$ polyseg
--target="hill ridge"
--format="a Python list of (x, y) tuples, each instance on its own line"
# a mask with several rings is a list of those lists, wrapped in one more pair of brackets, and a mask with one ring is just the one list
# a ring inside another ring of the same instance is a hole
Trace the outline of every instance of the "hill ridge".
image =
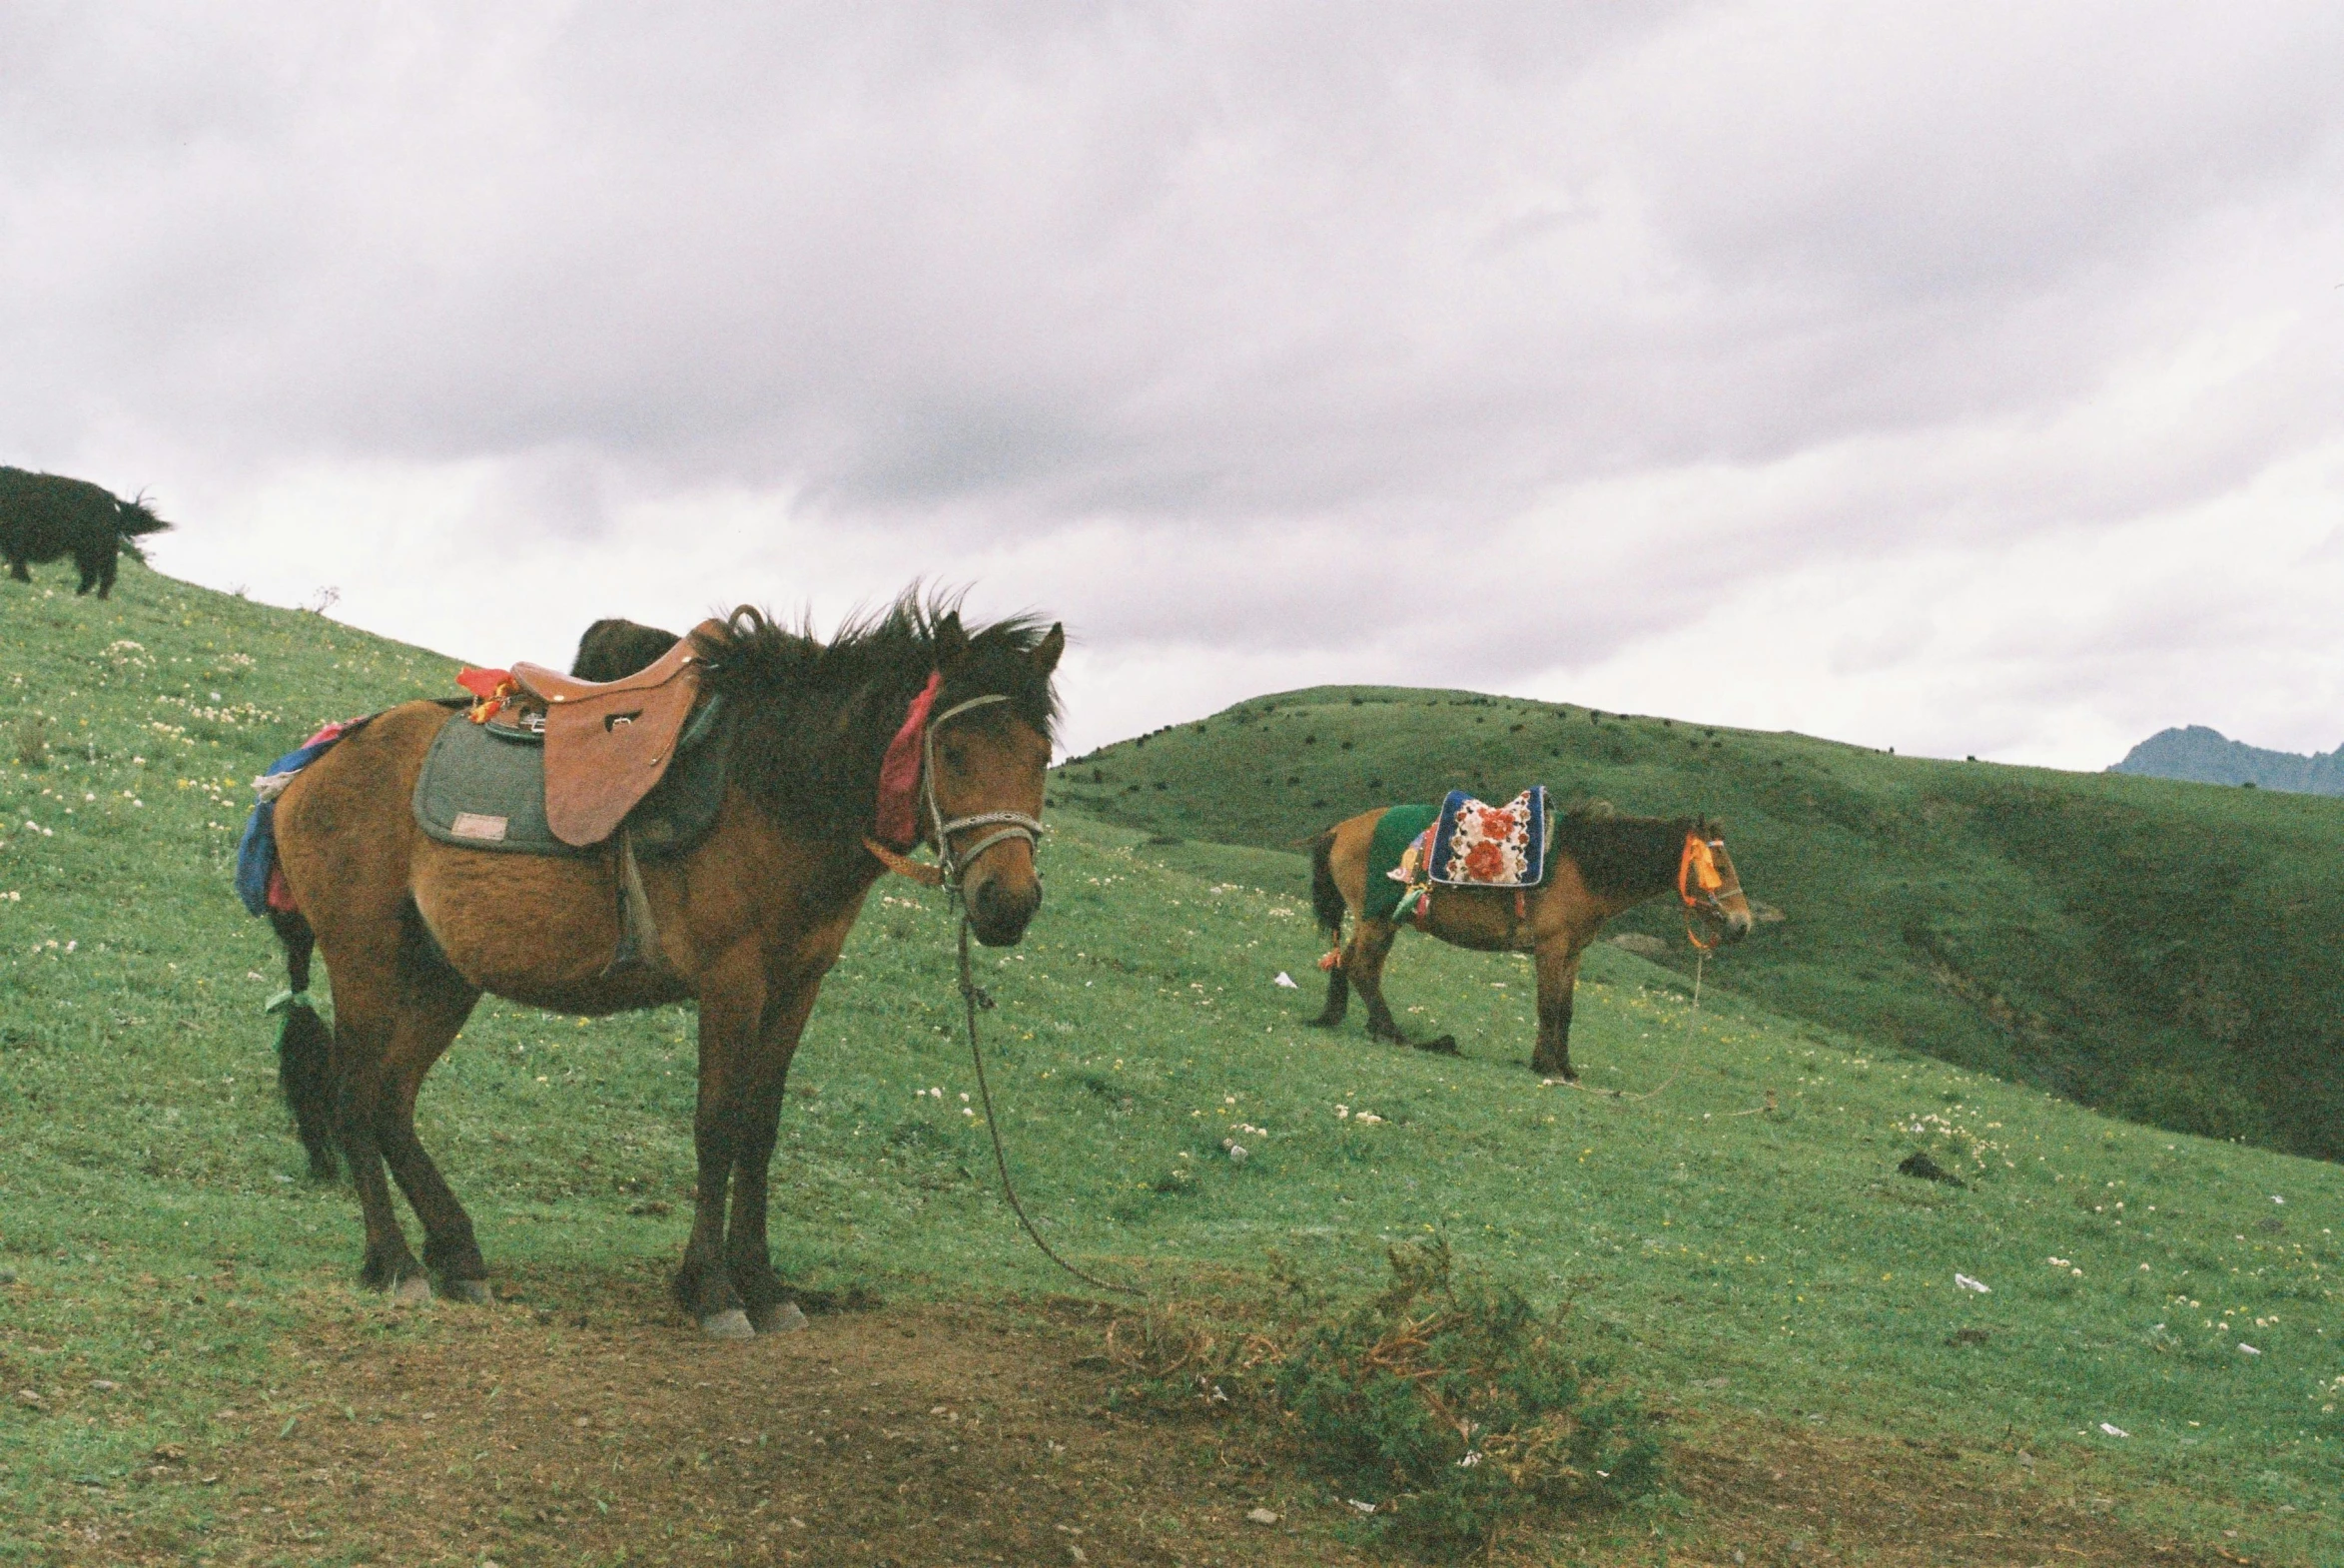
[[(1542, 782), (1561, 799), (1603, 798), (1630, 812), (1721, 815), (1751, 894), (1788, 913), (1717, 966), (1770, 1007), (1837, 1028), (1854, 1029), (2152, 1124), (2333, 1159), (2344, 1157), (2344, 1033), (2325, 1000), (2344, 991), (2344, 962), (2317, 933), (2344, 925), (2344, 813), (2323, 797), (2215, 790), (2154, 778), (1896, 756), (1843, 742), (1448, 689), (1332, 685), (1270, 694), (1067, 760), (1053, 778), (1067, 803), (1158, 833), (1282, 850), (1355, 810), (1467, 788), (1489, 798)], [(1667, 938), (1671, 915), (1650, 905), (1619, 924)]]
[[(1120, 1399), (1122, 1358), (1023, 1362), (1145, 1445), (1151, 1493), (1079, 1424), (1038, 1430), (961, 1372), (952, 1348), (1034, 1316), (1097, 1348), (1113, 1307), (1069, 1300), (996, 1195), (958, 1028), (948, 911), (908, 883), (874, 890), (793, 1066), (776, 1170), (776, 1258), (816, 1321), (779, 1344), (705, 1344), (665, 1295), (689, 1223), (695, 1083), (689, 1009), (582, 1022), (487, 999), (422, 1093), (421, 1135), (475, 1217), (501, 1305), (401, 1311), (353, 1286), (362, 1238), (350, 1190), (311, 1182), (275, 1092), (263, 1000), (283, 982), (267, 925), (244, 917), (227, 876), (252, 774), (319, 721), (445, 689), (453, 663), (313, 615), (253, 605), (132, 568), (107, 605), (0, 582), (1, 891), (0, 1063), (0, 1516), (42, 1562), (541, 1558), (578, 1550), (701, 1564), (771, 1556), (778, 1540), (823, 1561), (874, 1551), (866, 1520), (905, 1564), (1063, 1558), (1073, 1529), (1111, 1545), (1148, 1496), (1180, 1495), (1187, 1520), (1151, 1512), (1144, 1547), (1200, 1562), (1263, 1539), (1217, 1496), (1278, 1511), (1295, 1561), (1380, 1560), (1353, 1508), (1289, 1465), (1232, 1466), (1225, 1407), (1199, 1403), (1170, 1429)], [(2336, 1359), (2344, 1169), (2126, 1125), (1908, 1050), (1886, 1031), (1829, 1029), (1759, 1006), (1714, 964), (1698, 1011), (1682, 978), (1606, 944), (1588, 955), (1575, 1032), (1589, 1093), (1544, 1086), (1521, 1065), (1532, 1030), (1527, 961), (1404, 939), (1391, 972), (1394, 1007), (1464, 1048), (1443, 1059), (1304, 1028), (1317, 949), (1295, 854), (1171, 838), (1073, 806), (1062, 769), (1045, 860), (1051, 898), (1020, 949), (984, 953), (995, 1102), (1021, 1190), (1055, 1245), (1245, 1321), (1272, 1288), (1339, 1302), (1383, 1286), (1391, 1242), (1443, 1235), (1463, 1266), (1572, 1307), (1568, 1330), (1623, 1386), (1667, 1401), (1686, 1456), (1682, 1506), (1547, 1525), (1495, 1553), (1499, 1562), (1643, 1557), (1784, 1562), (1817, 1546), (1889, 1565), (2017, 1560), (2007, 1527), (2112, 1568), (2176, 1544), (2176, 1560), (2335, 1561)], [(1915, 801), (1871, 798), (1887, 758), (1696, 732), (1727, 779), (1754, 772), (1845, 823), (1918, 821)], [(1667, 788), (1678, 728), (1571, 717), (1601, 743), (1540, 761), (1634, 801)], [(1290, 741), (1224, 760), (1152, 739), (1149, 763), (1237, 760), (1332, 787), (1349, 699), (1297, 709)], [(1921, 1465), (1981, 1501), (1959, 1518), (1983, 1546), (1916, 1530), (1900, 1492)], [(2116, 779), (2094, 789), (2249, 805), (2248, 820), (2290, 822), (2326, 803)], [(836, 1381), (855, 1340), (880, 1380), (917, 1361), (919, 1399)], [(1495, 702), (1441, 709), (1468, 730), (1544, 734)], [(1951, 975), (1975, 983), (1957, 931), (1931, 930)], [(1723, 1487), (1696, 1473), (1701, 1448), (1733, 1448)], [(1137, 781), (1142, 748), (1109, 749), (1100, 770)], [(1966, 1186), (1899, 1175), (1919, 1151)], [(1796, 1433), (1815, 1474), (1794, 1471), (1768, 1433)], [(1810, 956), (1852, 971), (1881, 957), (1827, 945)], [(1844, 1506), (1849, 1486), (1885, 1500), (1882, 1518)], [(1768, 860), (1758, 816), (1732, 830)], [(1785, 933), (1816, 928), (1798, 894)]]
[(2190, 782), (2235, 786), (2250, 785), (2263, 789), (2328, 796), (2344, 796), (2344, 745), (2329, 753), (2300, 754), (2257, 747), (2227, 737), (2205, 725), (2170, 727), (2135, 745), (2109, 772)]

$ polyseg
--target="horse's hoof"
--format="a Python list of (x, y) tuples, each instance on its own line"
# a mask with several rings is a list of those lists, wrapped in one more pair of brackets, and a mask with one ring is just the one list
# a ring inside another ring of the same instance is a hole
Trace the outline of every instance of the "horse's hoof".
[(428, 1303), (432, 1298), (432, 1291), (428, 1279), (420, 1274), (408, 1274), (397, 1279), (391, 1286), (389, 1292), (391, 1298), (395, 1304), (416, 1305)]
[(755, 1331), (760, 1334), (786, 1333), (806, 1328), (808, 1319), (794, 1301), (785, 1300), (763, 1308), (754, 1319)]
[(700, 1326), (705, 1336), (723, 1340), (737, 1340), (754, 1338), (755, 1331), (746, 1312), (738, 1307), (714, 1313), (701, 1319)]
[(493, 1296), (489, 1285), (485, 1279), (448, 1279), (443, 1282), (444, 1290), (449, 1299), (469, 1305), (486, 1306), (493, 1304)]
[(1445, 1035), (1436, 1039), (1415, 1043), (1414, 1049), (1428, 1053), (1454, 1056), (1459, 1055), (1459, 1048), (1453, 1035)]

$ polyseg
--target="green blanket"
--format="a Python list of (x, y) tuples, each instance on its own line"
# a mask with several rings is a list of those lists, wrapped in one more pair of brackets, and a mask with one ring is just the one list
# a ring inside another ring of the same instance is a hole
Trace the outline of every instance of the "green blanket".
[[(542, 737), (504, 724), (474, 724), (460, 711), (452, 715), (435, 738), (416, 783), (412, 805), (417, 824), (433, 839), (467, 848), (538, 855), (576, 857), (597, 854), (597, 848), (577, 848), (556, 840), (545, 821)], [(624, 825), (633, 835), (637, 853), (647, 861), (672, 857), (696, 847), (713, 828), (723, 797), (731, 727), (722, 722), (719, 703), (710, 701), (691, 717), (662, 781), (630, 813)]]
[(1375, 825), (1369, 851), (1363, 918), (1389, 921), (1407, 886), (1386, 875), (1397, 866), (1408, 844), (1434, 824), (1440, 811), (1438, 804), (1426, 805), (1400, 805), (1389, 807)]

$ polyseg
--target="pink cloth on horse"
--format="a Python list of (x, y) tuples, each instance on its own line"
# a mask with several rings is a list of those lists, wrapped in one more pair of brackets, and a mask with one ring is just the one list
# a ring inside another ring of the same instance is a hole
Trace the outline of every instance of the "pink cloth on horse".
[(880, 769), (878, 798), (873, 837), (894, 850), (906, 851), (917, 841), (916, 798), (922, 763), (922, 737), (941, 684), (941, 672), (932, 672), (920, 693), (911, 701), (905, 720), (889, 744)]

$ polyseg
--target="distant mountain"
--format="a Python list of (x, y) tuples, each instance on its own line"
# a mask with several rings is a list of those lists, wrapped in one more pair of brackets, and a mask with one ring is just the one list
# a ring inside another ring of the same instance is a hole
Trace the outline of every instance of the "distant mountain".
[(2326, 754), (2304, 755), (2264, 749), (2229, 739), (2211, 728), (2195, 725), (2164, 730), (2135, 746), (2124, 759), (2107, 771), (2175, 780), (2237, 786), (2251, 783), (2261, 789), (2344, 797), (2344, 747)]

